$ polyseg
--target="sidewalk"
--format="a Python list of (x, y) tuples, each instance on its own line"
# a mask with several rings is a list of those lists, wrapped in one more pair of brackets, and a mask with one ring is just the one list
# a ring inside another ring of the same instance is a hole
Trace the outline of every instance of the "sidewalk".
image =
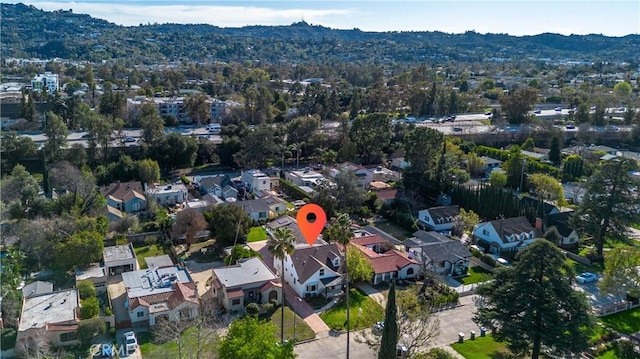
[(317, 337), (329, 331), (330, 329), (314, 311), (308, 303), (298, 296), (296, 292), (287, 283), (283, 283), (287, 301), (295, 313), (299, 315), (309, 326), (316, 334)]

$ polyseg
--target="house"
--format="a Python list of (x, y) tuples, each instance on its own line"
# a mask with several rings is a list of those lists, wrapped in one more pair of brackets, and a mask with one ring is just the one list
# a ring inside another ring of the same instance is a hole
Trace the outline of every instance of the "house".
[(262, 198), (250, 200), (231, 202), (226, 203), (225, 205), (231, 205), (240, 207), (248, 214), (251, 219), (256, 220), (265, 220), (274, 218), (278, 215), (286, 212), (287, 208), (286, 203), (277, 197), (267, 196)]
[(360, 183), (362, 189), (367, 189), (370, 183), (374, 181), (374, 176), (373, 172), (366, 168), (355, 164), (350, 162), (345, 162), (334, 169), (330, 171), (330, 177), (335, 178), (337, 174), (345, 171), (352, 171)]
[(396, 157), (398, 158), (393, 158), (391, 161), (390, 167), (393, 169), (403, 170), (411, 165), (410, 164), (404, 157)]
[(136, 255), (132, 244), (130, 243), (126, 245), (110, 246), (103, 249), (104, 272), (108, 274), (106, 275), (111, 276), (130, 271), (135, 271), (139, 269)]
[(254, 257), (241, 260), (236, 264), (232, 266), (220, 267), (212, 269), (212, 293), (218, 305), (224, 308), (227, 312), (234, 313), (243, 312), (246, 304), (252, 303), (265, 304), (273, 301), (278, 304), (282, 303), (282, 285), (279, 278), (274, 274), (260, 258)]
[[(304, 236), (300, 230), (296, 220), (292, 217), (288, 215), (283, 215), (265, 224), (265, 228), (269, 236), (273, 236), (274, 230), (281, 227), (285, 227), (291, 230), (296, 239), (295, 248), (304, 247), (310, 246)], [(314, 243), (313, 246), (328, 244), (322, 238), (319, 234), (318, 237)]]
[(373, 174), (373, 181), (388, 182), (392, 182), (400, 180), (402, 177), (400, 173), (384, 167), (380, 166), (376, 166), (369, 169)]
[(450, 206), (442, 206), (421, 210), (418, 213), (418, 220), (419, 224), (431, 230), (441, 232), (450, 231), (453, 227), (456, 218), (460, 213), (459, 206), (455, 205)]
[(420, 266), (418, 262), (412, 258), (406, 253), (394, 249), (386, 250), (389, 245), (380, 235), (366, 235), (358, 237), (352, 239), (349, 245), (359, 250), (370, 263), (374, 271), (372, 282), (375, 285), (395, 279), (404, 279), (415, 278), (420, 272)]
[(320, 184), (325, 182), (326, 180), (322, 174), (312, 170), (310, 168), (306, 168), (303, 170), (298, 170), (290, 171), (285, 173), (285, 179), (290, 182), (300, 187), (304, 186), (313, 188)]
[(198, 314), (199, 306), (197, 284), (193, 282), (187, 269), (176, 266), (171, 267), (153, 268), (122, 273), (122, 278), (126, 292), (125, 307), (129, 315), (132, 325), (145, 325), (154, 326), (158, 320), (164, 319), (172, 321), (195, 318)]
[(408, 252), (415, 255), (415, 259), (424, 266), (424, 269), (428, 270), (437, 275), (456, 276), (461, 276), (467, 273), (469, 266), (469, 259), (472, 255), (460, 241), (456, 240), (452, 240), (435, 231), (428, 232), (422, 231), (417, 231), (412, 238), (407, 239), (403, 243)]
[(79, 306), (79, 296), (76, 289), (68, 289), (55, 292), (44, 293), (23, 298), (22, 306), (22, 310), (18, 324), (18, 331), (16, 339), (16, 343), (20, 343), (26, 341), (33, 341), (35, 346), (44, 340), (55, 346), (68, 346), (80, 344), (77, 334), (78, 325), (80, 321), (77, 309)]
[(542, 237), (541, 224), (536, 228), (532, 227), (527, 218), (523, 216), (511, 218), (500, 219), (482, 223), (476, 225), (473, 231), (473, 238), (480, 245), (488, 248), (490, 253), (497, 253), (519, 251), (525, 248), (537, 239)]
[(521, 154), (524, 156), (532, 158), (540, 161), (548, 159), (548, 158), (547, 154), (543, 153), (534, 152), (534, 151), (521, 150)]
[(543, 201), (541, 202), (536, 198), (528, 196), (525, 196), (520, 199), (520, 204), (522, 208), (530, 208), (534, 209), (539, 217), (544, 217), (542, 216), (560, 213), (560, 209), (556, 206), (554, 204)]
[(546, 216), (545, 227), (545, 231), (552, 227), (555, 227), (560, 235), (561, 238), (560, 243), (556, 243), (561, 247), (567, 249), (578, 247), (577, 246), (580, 238), (577, 232), (573, 227), (569, 225), (569, 219), (573, 212), (560, 212), (562, 213), (557, 213)]
[(385, 204), (391, 204), (398, 196), (398, 190), (389, 188), (390, 189), (386, 189), (375, 191), (377, 198)]
[(23, 298), (27, 298), (43, 294), (52, 293), (53, 291), (53, 283), (44, 281), (37, 281), (26, 285), (22, 288)]
[(482, 156), (481, 159), (483, 161), (482, 171), (487, 177), (494, 169), (498, 168), (501, 168), (503, 161), (486, 156)]
[(224, 203), (224, 201), (218, 197), (210, 194), (206, 194), (206, 195), (200, 198), (192, 198), (185, 203), (185, 209), (192, 209), (198, 211), (199, 213), (203, 213), (212, 206)]
[(224, 199), (223, 192), (223, 187), (232, 185), (232, 181), (228, 175), (213, 175), (211, 176), (195, 176), (194, 181), (198, 186), (201, 195), (210, 194)]
[(226, 200), (235, 199), (239, 198), (238, 197), (239, 192), (236, 188), (231, 185), (225, 185), (222, 189), (222, 198)]
[(107, 289), (107, 277), (106, 272), (104, 267), (97, 263), (93, 263), (89, 267), (81, 269), (76, 269), (75, 274), (75, 278), (76, 288), (79, 282), (86, 281), (91, 281), (93, 284), (98, 294), (106, 293)]
[(251, 169), (253, 170), (242, 171), (241, 174), (242, 181), (246, 184), (246, 187), (249, 192), (264, 191), (269, 191), (271, 188), (270, 177), (261, 171), (256, 169)]
[(99, 192), (107, 199), (107, 208), (108, 216), (112, 219), (117, 219), (118, 216), (122, 217), (122, 213), (134, 213), (147, 210), (148, 206), (144, 190), (142, 184), (138, 181), (122, 182), (119, 181), (100, 188)]
[[(342, 264), (341, 253), (337, 244), (326, 244), (320, 245), (308, 246), (305, 248), (296, 248), (293, 254), (286, 256), (284, 260), (284, 279), (302, 299), (315, 295), (320, 295), (327, 298), (333, 296), (342, 292), (344, 269)], [(283, 272), (281, 260), (275, 259), (273, 265), (277, 272), (282, 274)]]
[(188, 191), (185, 185), (179, 182), (167, 185), (155, 184), (147, 186), (146, 193), (150, 200), (154, 200), (158, 204), (164, 206), (168, 206), (185, 203), (188, 198)]
[(31, 81), (31, 87), (33, 91), (37, 92), (46, 91), (49, 95), (53, 95), (59, 90), (59, 86), (58, 75), (54, 73), (50, 72), (46, 72), (43, 74), (38, 74), (33, 77)]

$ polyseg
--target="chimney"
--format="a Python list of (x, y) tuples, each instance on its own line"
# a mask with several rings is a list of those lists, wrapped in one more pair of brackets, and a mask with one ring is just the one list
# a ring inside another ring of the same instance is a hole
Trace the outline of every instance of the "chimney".
[(538, 229), (542, 231), (543, 229), (543, 220), (540, 218), (536, 218), (535, 223), (535, 228)]
[(199, 294), (198, 287), (199, 281), (197, 281), (195, 282), (194, 295), (196, 299), (199, 299)]

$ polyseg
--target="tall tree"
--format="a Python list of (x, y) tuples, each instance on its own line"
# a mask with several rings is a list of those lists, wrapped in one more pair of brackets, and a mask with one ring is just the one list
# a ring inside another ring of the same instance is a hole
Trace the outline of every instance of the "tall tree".
[(267, 240), (267, 248), (270, 254), (275, 258), (281, 260), (280, 272), (280, 276), (282, 283), (282, 295), (283, 295), (281, 307), (281, 342), (284, 343), (284, 316), (285, 294), (285, 270), (284, 261), (287, 256), (293, 254), (295, 249), (294, 245), (295, 241), (295, 237), (290, 229), (286, 227), (280, 227), (275, 229), (272, 236)]
[(57, 245), (55, 252), (56, 256), (57, 267), (66, 271), (76, 268), (83, 268), (92, 263), (99, 261), (102, 256), (104, 245), (104, 236), (97, 232), (91, 231), (81, 231), (73, 234), (65, 241)]
[(61, 117), (49, 111), (46, 115), (45, 133), (47, 137), (47, 142), (44, 148), (45, 159), (49, 162), (56, 161), (62, 159), (61, 154), (62, 150), (66, 147), (67, 139), (69, 132), (65, 123)]
[(213, 207), (204, 213), (205, 218), (209, 224), (209, 228), (217, 242), (224, 246), (228, 246), (237, 244), (238, 239), (244, 238), (249, 230), (252, 220), (241, 207), (233, 205), (219, 205)]
[(528, 179), (532, 186), (535, 190), (538, 196), (539, 202), (541, 207), (543, 201), (556, 200), (558, 204), (562, 205), (564, 202), (564, 193), (563, 188), (560, 182), (556, 179), (548, 175), (544, 174), (537, 173), (529, 176)]
[(560, 143), (560, 139), (557, 135), (552, 138), (550, 149), (548, 155), (549, 161), (551, 161), (554, 165), (558, 166), (561, 162)]
[(387, 114), (381, 113), (373, 113), (356, 117), (353, 121), (351, 128), (350, 135), (351, 141), (354, 143), (359, 154), (365, 164), (369, 164), (374, 157), (379, 154), (382, 150), (388, 146), (391, 136), (391, 123)]
[(0, 150), (2, 153), (1, 159), (2, 167), (2, 173), (6, 173), (15, 167), (18, 163), (20, 161), (26, 158), (35, 156), (37, 153), (37, 148), (31, 137), (21, 136), (17, 136), (17, 133), (12, 131), (2, 131), (2, 137), (0, 143)]
[(208, 96), (204, 94), (198, 94), (196, 95), (190, 96), (186, 99), (185, 104), (185, 108), (189, 114), (189, 117), (197, 124), (208, 123), (210, 119), (211, 115), (211, 109), (210, 104), (206, 101), (208, 100)]
[(507, 185), (512, 188), (519, 188), (522, 192), (523, 183), (523, 179), (525, 168), (526, 162), (525, 157), (522, 155), (520, 146), (513, 146), (509, 153), (509, 157), (503, 164), (503, 168), (506, 173), (507, 179)]
[(342, 260), (345, 265), (345, 274), (346, 312), (347, 322), (346, 326), (347, 332), (347, 359), (349, 358), (350, 354), (350, 302), (349, 304), (350, 294), (349, 286), (351, 278), (346, 259), (346, 250), (351, 240), (354, 236), (354, 233), (351, 225), (351, 221), (348, 214), (343, 213), (338, 215), (331, 225), (324, 231), (324, 236), (327, 240), (335, 242), (342, 246), (343, 256)]
[(528, 117), (528, 113), (537, 100), (537, 91), (530, 87), (524, 87), (510, 92), (507, 96), (500, 97), (500, 101), (503, 112), (506, 113), (509, 123), (518, 124), (525, 122)]
[(612, 161), (605, 161), (589, 179), (586, 185), (586, 192), (580, 204), (571, 219), (572, 226), (593, 237), (598, 258), (602, 259), (604, 243), (609, 238), (616, 240), (624, 238), (628, 225), (639, 219), (640, 215), (637, 208), (638, 202), (631, 189), (639, 183), (631, 176), (630, 171), (635, 168), (635, 162), (624, 159)]
[(478, 156), (473, 152), (472, 152), (468, 154), (467, 159), (467, 169), (471, 175), (471, 176), (476, 177), (480, 176), (482, 172), (482, 169), (484, 165), (484, 163), (483, 159)]
[(637, 298), (640, 297), (640, 273), (637, 268), (640, 268), (640, 249), (636, 247), (628, 246), (624, 247), (617, 247), (606, 253), (605, 268), (604, 274), (599, 286), (600, 290), (606, 293), (621, 294), (623, 295), (628, 294)]
[(207, 222), (202, 214), (195, 209), (185, 209), (180, 211), (176, 217), (172, 230), (174, 239), (178, 238), (185, 237), (185, 242), (187, 246), (187, 250), (189, 250), (191, 245), (195, 242), (196, 235), (207, 227)]
[(574, 271), (566, 262), (564, 254), (552, 243), (544, 239), (540, 239), (518, 254), (515, 266), (500, 268), (496, 273), (493, 281), (479, 286), (476, 293), (483, 297), (474, 318), (475, 322), (492, 330), (494, 338), (498, 341), (506, 341), (511, 349), (519, 355), (531, 351), (531, 359), (538, 359), (543, 346), (558, 354), (567, 354), (578, 353), (586, 349), (594, 321), (589, 312), (589, 305), (584, 294), (574, 290), (572, 286)]
[(410, 131), (404, 140), (405, 159), (410, 165), (412, 169), (418, 173), (424, 174), (426, 172), (435, 172), (442, 150), (444, 139), (443, 134), (437, 130), (425, 127), (416, 127)]
[(143, 131), (142, 136), (143, 139), (146, 144), (151, 145), (164, 136), (164, 126), (162, 118), (159, 116), (156, 105), (152, 102), (148, 102), (143, 104), (138, 115), (138, 122)]
[(397, 313), (395, 289), (395, 281), (392, 281), (389, 291), (386, 305), (384, 326), (382, 329), (382, 336), (380, 349), (378, 353), (378, 359), (395, 359), (397, 356), (398, 332)]

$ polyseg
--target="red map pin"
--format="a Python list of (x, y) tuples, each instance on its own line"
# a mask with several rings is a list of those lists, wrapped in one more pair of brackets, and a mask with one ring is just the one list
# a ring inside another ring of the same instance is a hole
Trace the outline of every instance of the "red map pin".
[(326, 214), (320, 206), (316, 204), (307, 204), (302, 207), (299, 210), (296, 218), (298, 226), (300, 229), (308, 244), (311, 245), (315, 242), (322, 231), (326, 223)]

